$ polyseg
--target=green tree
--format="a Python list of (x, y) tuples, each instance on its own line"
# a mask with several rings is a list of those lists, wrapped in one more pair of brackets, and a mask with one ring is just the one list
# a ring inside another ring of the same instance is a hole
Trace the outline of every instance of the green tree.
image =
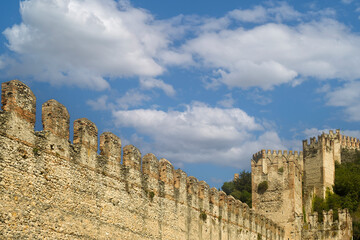
[(333, 187), (334, 193), (328, 191), (325, 199), (320, 198), (315, 196), (313, 200), (313, 211), (319, 212), (319, 221), (322, 221), (323, 218), (322, 213), (323, 210), (327, 211), (333, 209), (334, 216), (334, 220), (338, 220), (338, 209), (345, 208), (349, 209), (353, 220), (353, 234), (354, 240), (360, 240), (360, 151), (343, 150), (341, 154), (342, 154), (342, 164), (336, 164), (335, 169), (335, 183)]
[(239, 177), (238, 179), (229, 182), (225, 182), (221, 188), (226, 194), (231, 195), (236, 199), (238, 199), (242, 202), (247, 204), (250, 208), (252, 205), (251, 184), (251, 172), (245, 171), (240, 172)]

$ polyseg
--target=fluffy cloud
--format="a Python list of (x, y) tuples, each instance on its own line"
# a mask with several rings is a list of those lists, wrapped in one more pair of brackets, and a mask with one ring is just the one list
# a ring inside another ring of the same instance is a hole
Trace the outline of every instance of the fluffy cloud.
[(185, 51), (190, 52), (201, 62), (204, 67), (216, 69), (217, 80), (231, 87), (247, 88), (252, 87), (260, 87), (266, 90), (278, 85), (292, 82), (299, 78), (307, 78), (312, 77), (321, 80), (339, 78), (346, 80), (352, 80), (360, 78), (360, 70), (357, 66), (359, 61), (360, 47), (360, 36), (354, 33), (342, 24), (329, 18), (323, 18), (318, 21), (302, 22), (294, 26), (281, 23), (269, 23), (246, 29), (240, 27), (233, 29), (229, 27), (221, 30), (203, 32), (195, 38), (188, 41), (183, 47)]
[[(22, 23), (7, 29), (3, 33), (7, 39), (9, 49), (16, 53), (17, 63), (8, 63), (8, 74), (20, 74), (24, 76), (36, 76), (37, 80), (48, 81), (57, 84), (72, 84), (99, 89), (110, 87), (105, 79), (109, 78), (129, 76), (141, 76), (150, 77), (160, 75), (165, 69), (158, 63), (157, 57), (165, 52), (169, 55), (168, 47), (172, 30), (170, 21), (164, 22), (154, 20), (151, 14), (144, 10), (134, 8), (124, 0), (118, 2), (111, 0), (66, 0), (60, 1), (31, 0), (20, 2), (21, 8)], [(175, 52), (172, 56), (173, 61), (178, 61)]]
[(266, 8), (262, 6), (256, 6), (252, 9), (236, 9), (228, 13), (227, 16), (229, 18), (244, 22), (261, 23), (268, 21), (275, 21), (280, 22), (286, 20), (293, 20), (301, 17), (302, 14), (295, 10), (285, 2), (280, 2), (277, 4)]
[(176, 92), (172, 86), (163, 82), (164, 81), (152, 78), (144, 78), (140, 79), (140, 84), (141, 88), (145, 89), (149, 89), (158, 88), (164, 91), (166, 95), (170, 96), (174, 96), (176, 93)]
[[(29, 0), (21, 2), (22, 23), (8, 28), (3, 33), (8, 41), (8, 47), (14, 54), (13, 59), (2, 56), (0, 60), (0, 68), (6, 69), (7, 74), (22, 77), (31, 76), (35, 79), (56, 84), (72, 84), (99, 89), (109, 88), (108, 79), (133, 76), (149, 80), (140, 82), (144, 88), (160, 88), (171, 97), (175, 92), (173, 88), (157, 79), (170, 66), (193, 66), (199, 69), (211, 69), (214, 73), (212, 84), (221, 83), (231, 87), (249, 88), (258, 87), (268, 90), (278, 85), (289, 83), (294, 86), (301, 79), (311, 78), (322, 79), (337, 78), (352, 80), (360, 77), (360, 70), (357, 66), (360, 61), (360, 37), (345, 26), (324, 13), (300, 13), (284, 2), (254, 7), (250, 9), (235, 9), (219, 18), (207, 18), (196, 16), (179, 16), (161, 21), (154, 19), (153, 15), (145, 10), (132, 7), (127, 0), (66, 0), (62, 1)], [(308, 21), (309, 17), (317, 20)]]
[(328, 100), (327, 104), (331, 106), (344, 107), (345, 109), (344, 111), (347, 116), (347, 120), (352, 121), (360, 121), (360, 104), (359, 106), (360, 98), (360, 81), (355, 81), (348, 83), (344, 84), (344, 86), (328, 93), (327, 96)]
[(153, 151), (161, 157), (165, 157), (176, 164), (180, 164), (186, 162), (211, 162), (216, 164), (240, 167), (241, 166), (247, 166), (251, 157), (250, 153), (254, 153), (265, 147), (272, 149), (285, 149), (284, 145), (276, 132), (269, 130), (264, 130), (263, 126), (257, 122), (255, 118), (250, 116), (240, 109), (236, 108), (227, 109), (215, 108), (200, 103), (196, 103), (187, 106), (184, 111), (166, 111), (143, 109), (114, 111), (113, 114), (115, 120), (115, 124), (119, 127), (130, 127), (136, 129), (137, 133), (146, 136), (151, 139), (151, 143), (154, 147)]

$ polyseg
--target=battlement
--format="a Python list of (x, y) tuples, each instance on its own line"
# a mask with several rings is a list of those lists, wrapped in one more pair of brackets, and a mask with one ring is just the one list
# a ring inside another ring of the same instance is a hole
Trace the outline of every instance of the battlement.
[(338, 209), (338, 220), (334, 221), (333, 210), (325, 211), (322, 212), (322, 221), (319, 221), (319, 215), (316, 211), (308, 216), (308, 222), (306, 223), (306, 227), (303, 231), (303, 238), (306, 239), (351, 239), (352, 235), (352, 220), (348, 209)]
[(282, 150), (264, 150), (264, 149), (254, 154), (251, 162), (253, 171), (257, 168), (261, 171), (266, 174), (272, 170), (276, 172), (281, 168), (290, 164), (293, 163), (297, 169), (296, 171), (298, 172), (302, 171), (303, 167), (303, 152)]
[(266, 150), (264, 149), (254, 154), (253, 155), (252, 160), (256, 162), (256, 163), (261, 159), (266, 158), (273, 159), (276, 157), (284, 157), (288, 159), (297, 159), (302, 158), (302, 156), (303, 154), (301, 150), (300, 152), (296, 151), (293, 152), (291, 149), (290, 151), (284, 150)]
[(304, 150), (313, 147), (317, 147), (320, 145), (329, 145), (334, 141), (340, 141), (341, 137), (340, 131), (338, 128), (335, 132), (332, 130), (329, 131), (329, 133), (323, 133), (316, 138), (317, 137), (314, 137), (310, 138), (310, 142), (309, 144), (308, 140), (303, 140), (303, 148)]
[[(3, 144), (0, 154), (0, 163), (5, 165), (11, 172), (2, 172), (2, 179), (12, 179), (1, 194), (13, 198), (14, 191), (19, 196), (26, 195), (21, 202), (0, 200), (1, 210), (0, 215), (13, 209), (19, 209), (17, 216), (21, 218), (25, 208), (34, 202), (48, 199), (46, 205), (50, 207), (45, 215), (30, 218), (44, 235), (36, 237), (48, 238), (45, 229), (54, 229), (46, 223), (56, 222), (56, 227), (61, 229), (57, 237), (52, 234), (51, 238), (66, 238), (66, 236), (81, 236), (85, 238), (99, 239), (100, 233), (107, 232), (109, 239), (144, 239), (144, 236), (152, 236), (145, 239), (210, 239), (210, 234), (228, 236), (229, 239), (238, 239), (261, 236), (277, 239), (284, 239), (284, 229), (264, 216), (253, 211), (245, 204), (222, 192), (210, 187), (206, 182), (198, 180), (179, 169), (175, 170), (171, 162), (163, 158), (159, 160), (151, 153), (144, 155), (133, 145), (121, 146), (121, 139), (111, 132), (102, 133), (98, 144), (98, 128), (94, 123), (85, 118), (75, 120), (73, 142), (69, 141), (70, 116), (65, 106), (52, 99), (42, 105), (42, 117), (43, 131), (34, 132), (36, 99), (30, 88), (16, 79), (2, 84), (2, 95), (3, 111), (0, 115), (0, 137)], [(31, 238), (28, 232), (32, 227), (26, 228), (12, 219), (15, 227), (8, 234), (25, 234)], [(300, 156), (301, 154), (283, 151), (275, 156)], [(151, 226), (157, 225), (160, 229), (144, 228), (144, 224)], [(35, 206), (37, 212), (43, 212), (42, 205)], [(0, 223), (0, 228), (10, 226)], [(36, 192), (29, 182), (36, 185)]]
[(360, 140), (357, 138), (346, 136), (341, 136), (340, 143), (341, 141), (341, 148), (350, 149), (355, 149), (360, 150)]

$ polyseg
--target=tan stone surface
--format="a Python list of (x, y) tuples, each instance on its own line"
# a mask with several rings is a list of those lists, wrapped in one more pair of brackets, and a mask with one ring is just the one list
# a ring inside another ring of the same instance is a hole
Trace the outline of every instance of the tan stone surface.
[(255, 239), (283, 239), (284, 231), (279, 225), (252, 210), (245, 204), (209, 187), (205, 182), (189, 177), (182, 170), (175, 170), (169, 161), (165, 159), (158, 160), (153, 154), (147, 154), (142, 158), (139, 150), (130, 144), (121, 149), (121, 139), (110, 133), (105, 133), (100, 136), (100, 155), (97, 154), (98, 146), (98, 134), (96, 125), (86, 119), (76, 120), (74, 124), (74, 143), (69, 142), (67, 133), (68, 123), (67, 109), (53, 100), (46, 103), (43, 109), (43, 117), (44, 131), (34, 133), (32, 118), (24, 117), (23, 113), (35, 114), (35, 99), (29, 87), (18, 81), (3, 84), (6, 94), (9, 85), (12, 93), (17, 93), (16, 98), (12, 99), (14, 95), (2, 94), (2, 100), (5, 106), (11, 103), (16, 107), (4, 107), (0, 115), (0, 239), (130, 239), (175, 239), (180, 240), (189, 239)]

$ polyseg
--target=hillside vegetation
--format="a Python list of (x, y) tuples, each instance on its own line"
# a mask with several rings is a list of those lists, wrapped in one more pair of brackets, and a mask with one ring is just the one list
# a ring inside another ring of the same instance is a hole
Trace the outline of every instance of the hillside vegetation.
[[(351, 153), (345, 149), (342, 153), (342, 164), (336, 164), (335, 169), (335, 184), (333, 188), (334, 192), (332, 194), (329, 190), (325, 199), (322, 199), (318, 197), (315, 197), (313, 203), (313, 211), (319, 212), (319, 221), (323, 221), (322, 210), (327, 210), (333, 209), (334, 213), (334, 220), (338, 219), (337, 209), (342, 208), (347, 208), (350, 212), (353, 220), (353, 224), (354, 240), (360, 240), (360, 151), (355, 151)], [(343, 156), (351, 158), (352, 159), (345, 159)]]

